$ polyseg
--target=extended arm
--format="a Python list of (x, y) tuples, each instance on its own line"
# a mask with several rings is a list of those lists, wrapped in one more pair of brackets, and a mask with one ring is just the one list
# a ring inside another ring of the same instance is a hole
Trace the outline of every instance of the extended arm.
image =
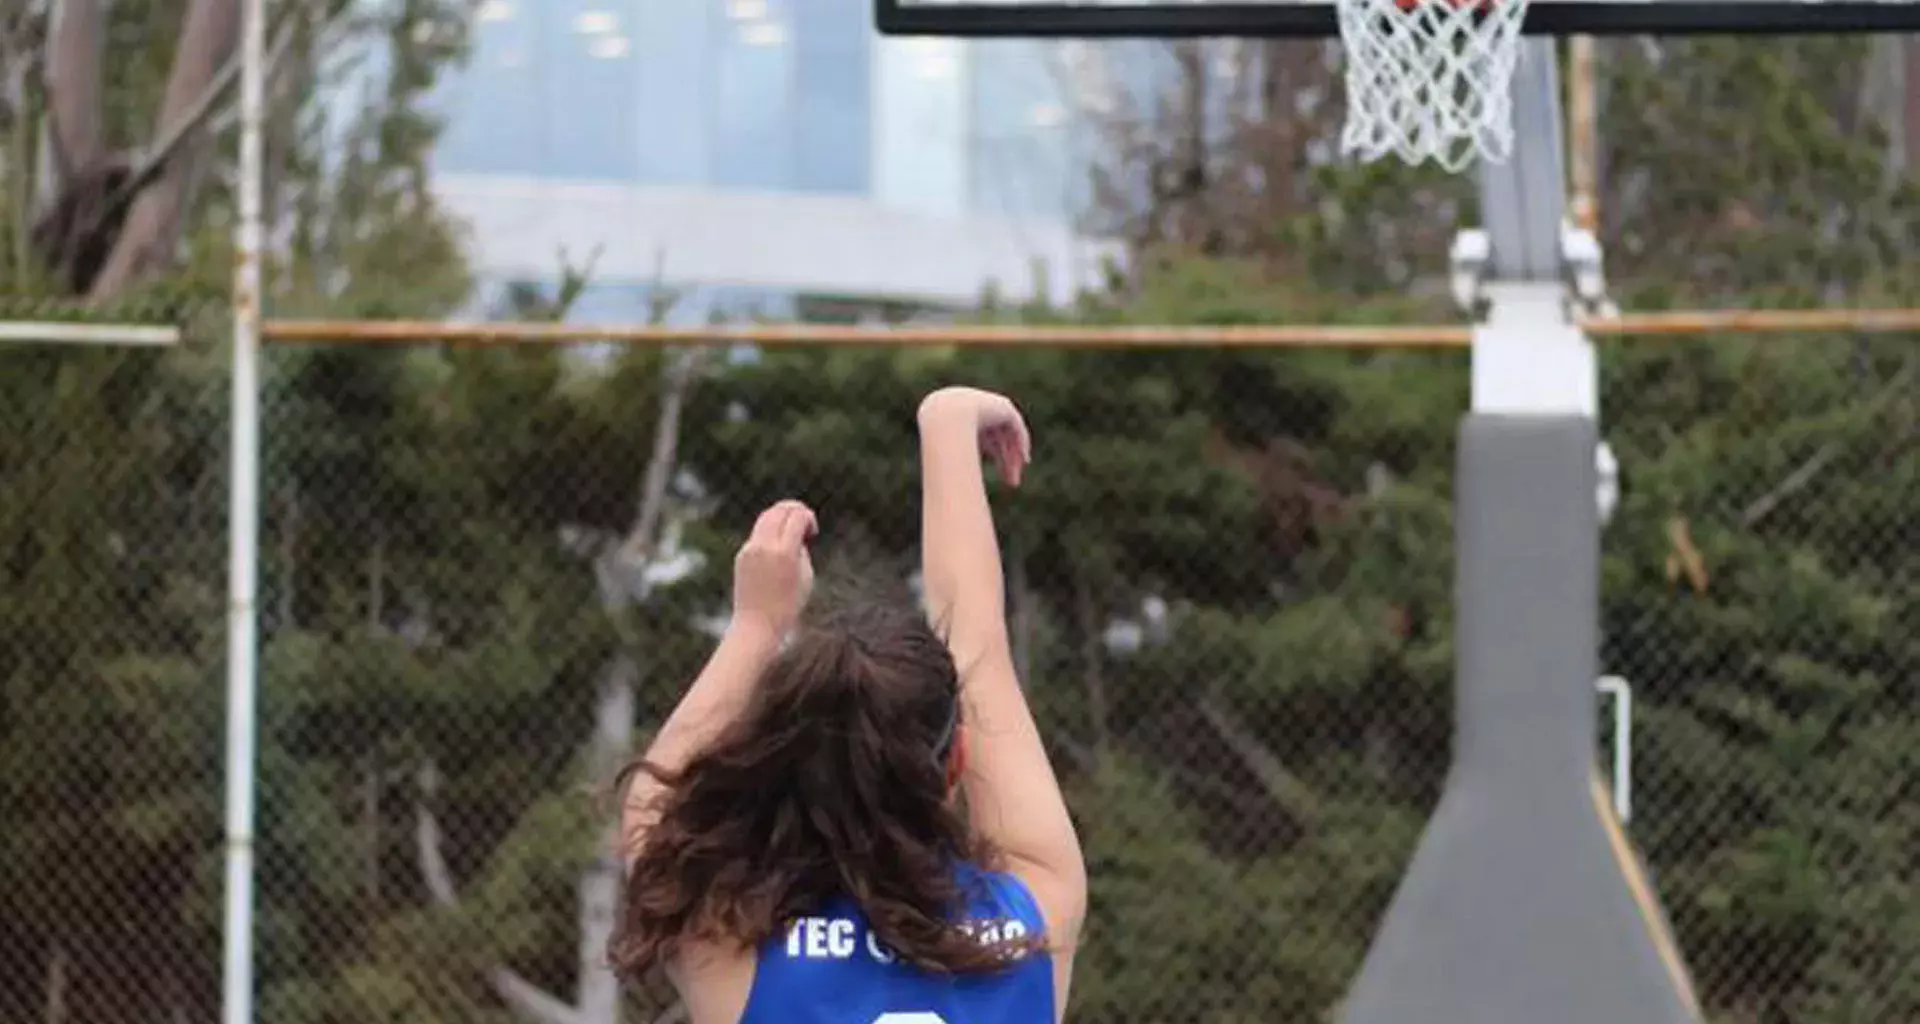
[[(761, 675), (776, 656), (811, 588), (812, 572), (805, 544), (818, 528), (812, 511), (798, 501), (782, 501), (763, 512), (735, 561), (733, 616), (716, 650), (648, 748), (644, 761), (669, 774), (680, 772), (717, 734), (740, 715)], [(653, 821), (648, 807), (661, 790), (660, 783), (646, 772), (634, 773), (622, 806), (622, 847), (629, 861), (637, 854)]]
[(967, 734), (968, 771), (963, 785), (975, 827), (1007, 856), (1047, 911), (1056, 940), (1073, 941), (1084, 913), (1087, 880), (1082, 854), (1064, 799), (1014, 669), (1005, 617), (1003, 569), (982, 470), (983, 443), (1014, 483), (1026, 461), (1027, 434), (1016, 409), (1002, 397), (965, 389), (950, 389), (930, 395), (919, 411), (923, 485), (923, 582), (932, 620), (944, 631), (961, 675)]
[[(779, 649), (779, 639), (756, 624), (735, 624), (728, 628), (712, 656), (655, 737), (644, 755), (645, 762), (671, 774), (679, 771), (720, 731), (738, 716), (754, 686)], [(628, 860), (636, 856), (653, 821), (649, 806), (661, 790), (661, 784), (647, 772), (636, 772), (629, 783), (622, 814), (622, 848)]]

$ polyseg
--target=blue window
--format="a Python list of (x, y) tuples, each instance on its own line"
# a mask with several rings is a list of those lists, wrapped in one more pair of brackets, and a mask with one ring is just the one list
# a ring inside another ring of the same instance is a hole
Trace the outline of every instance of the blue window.
[(723, 22), (713, 16), (718, 0), (639, 0), (635, 34), (636, 93), (632, 114), (638, 129), (638, 181), (649, 184), (692, 185), (707, 183), (712, 178), (713, 126), (717, 113), (715, 47)]
[(632, 108), (635, 80), (631, 13), (639, 6), (631, 0), (488, 0), (478, 5), (470, 66), (451, 78), (443, 92), (448, 127), (436, 154), (438, 167), (449, 172), (544, 175), (565, 178), (630, 180), (638, 171), (636, 125)]
[(806, 16), (796, 20), (794, 37), (796, 120), (794, 179), (791, 186), (799, 191), (859, 195), (868, 193), (871, 176), (871, 0), (805, 0)]
[(795, 120), (793, 4), (788, 0), (726, 0), (715, 5), (714, 17), (721, 22), (717, 42), (718, 74), (714, 158), (711, 182), (724, 187), (753, 190), (785, 190), (793, 179), (794, 141), (800, 129)]

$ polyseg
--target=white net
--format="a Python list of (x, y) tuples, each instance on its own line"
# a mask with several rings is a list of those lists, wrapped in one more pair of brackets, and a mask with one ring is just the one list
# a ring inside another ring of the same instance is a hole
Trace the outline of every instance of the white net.
[(1394, 153), (1412, 164), (1430, 160), (1456, 172), (1478, 157), (1498, 162), (1507, 159), (1512, 147), (1511, 83), (1520, 50), (1519, 37), (1527, 6), (1525, 0), (1336, 0), (1340, 31), (1346, 54), (1347, 116), (1342, 135), (1343, 150), (1369, 161)]

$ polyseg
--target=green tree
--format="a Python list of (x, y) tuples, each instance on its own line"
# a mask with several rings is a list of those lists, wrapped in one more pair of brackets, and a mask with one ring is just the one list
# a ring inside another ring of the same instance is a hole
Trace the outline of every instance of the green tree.
[[(1621, 347), (1605, 365), (1608, 429), (1627, 471), (1628, 493), (1607, 542), (1607, 667), (1636, 681), (1647, 709), (1640, 834), (1709, 1007), (1732, 1020), (1845, 1021), (1912, 1017), (1920, 996), (1903, 964), (1917, 941), (1914, 871), (1889, 853), (1915, 841), (1913, 820), (1882, 784), (1920, 734), (1920, 710), (1902, 684), (1917, 667), (1909, 630), (1917, 583), (1907, 517), (1889, 511), (1920, 496), (1912, 384), (1920, 358), (1906, 339), (1829, 336), (1779, 342), (1726, 336), (1661, 350)], [(1917, 290), (1908, 266), (1920, 241), (1920, 189), (1888, 171), (1885, 131), (1861, 104), (1869, 43), (1850, 39), (1802, 39), (1765, 45), (1719, 40), (1608, 48), (1609, 110), (1607, 158), (1610, 269), (1627, 305), (1910, 304)]]
[[(1452, 652), (1450, 497), (1453, 429), (1468, 395), (1465, 358), (1441, 353), (783, 350), (691, 361), (678, 354), (320, 347), (276, 351), (268, 369), (260, 866), (263, 1017), (302, 1020), (612, 1020), (608, 990), (588, 962), (606, 881), (605, 815), (580, 785), (669, 709), (709, 643), (701, 618), (722, 607), (727, 550), (766, 500), (799, 493), (823, 512), (823, 558), (907, 576), (918, 543), (912, 409), (924, 389), (961, 380), (1010, 390), (1030, 409), (1038, 457), (1029, 485), (1000, 501), (1018, 653), (1093, 858), (1094, 914), (1075, 990), (1076, 1020), (1324, 1020), (1350, 981), (1446, 770)], [(1606, 429), (1626, 468), (1627, 493), (1605, 540), (1605, 664), (1639, 688), (1643, 774), (1636, 826), (1711, 1011), (1729, 1022), (1897, 1020), (1920, 1016), (1909, 965), (1920, 951), (1914, 816), (1904, 799), (1919, 740), (1912, 508), (1920, 491), (1910, 342), (1833, 339), (1621, 347), (1605, 357)], [(0, 978), (8, 1016), (102, 1020), (210, 1014), (217, 980), (224, 404), (217, 346), (160, 356), (11, 352), (0, 380), (0, 761), (5, 819), (0, 941), (22, 966)], [(1861, 51), (1825, 39), (1608, 47), (1607, 243), (1624, 304), (1909, 299), (1914, 197), (1878, 164), (1885, 141), (1850, 108)], [(1317, 160), (1336, 111), (1298, 104), (1325, 76), (1280, 48), (1240, 50), (1259, 73), (1199, 96), (1208, 133), (1174, 135), (1209, 63), (1179, 56), (1141, 150), (1108, 166), (1107, 212), (1137, 246), (1134, 275), (1068, 311), (984, 311), (1095, 322), (1387, 322), (1439, 315), (1424, 285), (1467, 198), (1460, 182)], [(281, 312), (436, 316), (466, 297), (467, 276), (425, 185), (425, 91), (459, 46), (457, 7), (418, 3), (328, 6), (329, 24), (382, 53), (387, 69), (349, 124), (329, 123), (312, 100), (325, 60), (309, 24), (284, 22), (269, 202), (291, 227), (271, 280)], [(106, 76), (102, 135), (123, 147), (147, 136), (188, 9), (121, 0), (110, 15), (161, 41)], [(189, 191), (176, 257), (134, 276), (183, 295), (220, 286), (228, 259), (222, 174)], [(8, 199), (11, 269), (48, 263), (25, 202)], [(37, 162), (7, 157), (8, 197), (39, 190)], [(564, 314), (566, 289), (513, 307), (515, 316)], [(1730, 176), (1734, 152), (1765, 173), (1761, 186)]]
[[(84, 316), (179, 318), (190, 341), (175, 352), (11, 349), (0, 389), (0, 463), (9, 485), (0, 503), (0, 633), (0, 752), (11, 770), (3, 804), (10, 828), (0, 860), (0, 943), (16, 966), (0, 984), (4, 1015), (26, 1019), (126, 1020), (214, 1014), (219, 983), (226, 429), (222, 318), (193, 297), (217, 294), (230, 272), (231, 134), (212, 129), (232, 103), (234, 3), (206, 0), (190, 4), (66, 0), (54, 5), (13, 5), (0, 25), (9, 78), (1, 219), (9, 233), (4, 278), (9, 307), (41, 319), (63, 296), (104, 304)], [(275, 23), (271, 124), (277, 194), (269, 217), (295, 230), (274, 295), (290, 305), (371, 308), (432, 316), (465, 294), (465, 270), (425, 187), (423, 160), (433, 127), (420, 106), (436, 72), (459, 54), (459, 4), (409, 3), (373, 17), (373, 4), (284, 9)], [(270, 681), (263, 725), (262, 976), (267, 989), (284, 980), (271, 953), (306, 941), (330, 920), (313, 906), (345, 888), (322, 875), (276, 877), (282, 851), (333, 841), (322, 819), (276, 820), (279, 807), (323, 790), (319, 764), (308, 764)], [(394, 69), (347, 125), (325, 125), (323, 66), (344, 47), (369, 47)], [(346, 164), (329, 164), (335, 131), (352, 139)], [(139, 41), (101, 60), (105, 38)]]
[[(1789, 342), (1726, 337), (1608, 351), (1604, 366), (1605, 427), (1625, 466), (1628, 494), (1606, 538), (1605, 667), (1633, 679), (1641, 694), (1643, 765), (1637, 827), (1712, 1014), (1742, 1021), (1901, 1019), (1914, 1013), (1909, 971), (1914, 873), (1891, 851), (1912, 848), (1912, 821), (1883, 781), (1911, 770), (1903, 760), (1920, 723), (1902, 683), (1915, 669), (1907, 615), (1916, 594), (1907, 520), (1887, 512), (1915, 501), (1913, 350), (1905, 339), (1810, 338)], [(1885, 133), (1860, 102), (1867, 44), (1848, 40), (1615, 41), (1603, 48), (1605, 237), (1614, 292), (1626, 307), (1911, 302), (1916, 189), (1888, 170)], [(1454, 214), (1445, 204), (1396, 208), (1393, 229), (1343, 216), (1356, 206), (1373, 209), (1375, 184), (1426, 196), (1405, 172), (1329, 167), (1315, 176), (1317, 208), (1276, 209), (1254, 226), (1174, 239), (1187, 250), (1282, 269), (1281, 295), (1310, 279), (1328, 295), (1365, 295), (1396, 266), (1440, 266), (1432, 243)], [(1315, 536), (1316, 559), (1350, 552), (1430, 600), (1388, 599), (1393, 615), (1420, 608), (1433, 643), (1405, 660), (1415, 671), (1339, 714), (1394, 721), (1410, 679), (1445, 686), (1446, 562), (1439, 554), (1447, 498), (1443, 458), (1383, 492), (1365, 489), (1360, 521), (1394, 508), (1430, 510), (1432, 531), (1417, 557), (1386, 536), (1331, 530)], [(1369, 576), (1316, 570), (1324, 593), (1294, 600), (1252, 633), (1266, 642), (1251, 702), (1286, 707), (1302, 667), (1318, 669), (1306, 688), (1322, 701), (1367, 675), (1367, 646), (1334, 641), (1366, 617)], [(1231, 182), (1299, 179), (1298, 147), (1244, 144), (1280, 131), (1287, 140), (1325, 138), (1282, 125), (1225, 122), (1206, 158), (1204, 181), (1230, 184), (1183, 194), (1122, 193), (1123, 223), (1229, 226), (1250, 209)], [(1445, 438), (1460, 407), (1399, 393), (1363, 376), (1337, 385), (1335, 395), (1373, 403), (1361, 424), (1398, 420), (1409, 438)], [(1340, 490), (1358, 493), (1361, 465), (1347, 439), (1314, 431), (1323, 402), (1273, 405), (1280, 432), (1303, 438)], [(1324, 731), (1324, 715), (1271, 720), (1281, 737)], [(1201, 132), (1148, 135), (1174, 154)], [(1341, 255), (1339, 237), (1372, 247), (1362, 263)], [(1344, 915), (1365, 915), (1374, 904), (1358, 897), (1340, 903)], [(1198, 958), (1162, 971), (1208, 974), (1212, 967)], [(1422, 800), (1386, 795), (1380, 805), (1419, 811)], [(1389, 843), (1362, 840), (1366, 856), (1393, 858)], [(1178, 304), (1158, 306), (1156, 317), (1184, 318)], [(1192, 75), (1174, 80), (1174, 96), (1192, 91)], [(1208, 314), (1223, 303), (1203, 290)]]

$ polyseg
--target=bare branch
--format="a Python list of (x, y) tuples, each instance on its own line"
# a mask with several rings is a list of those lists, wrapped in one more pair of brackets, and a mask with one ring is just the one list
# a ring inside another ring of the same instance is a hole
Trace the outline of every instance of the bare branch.
[[(677, 461), (677, 447), (684, 404), (702, 357), (700, 349), (685, 349), (670, 354), (664, 377), (665, 388), (655, 426), (654, 445), (643, 479), (637, 515), (622, 548), (622, 555), (631, 562), (651, 557), (658, 543), (657, 533), (664, 513), (666, 492)], [(663, 323), (678, 299), (664, 284), (664, 253), (657, 251), (653, 285), (649, 303), (649, 323)]]
[[(238, 80), (243, 64), (240, 54), (235, 53), (222, 67), (193, 105), (163, 131), (162, 135), (142, 151), (134, 166), (133, 181), (142, 182), (149, 180), (159, 167), (174, 155), (189, 135), (207, 122), (218, 108), (219, 102), (233, 87)], [(297, 34), (298, 22), (290, 17), (278, 30), (265, 57), (263, 73), (270, 81)]]
[[(197, 0), (183, 23), (179, 46), (160, 113), (158, 138), (140, 155), (115, 197), (113, 208), (132, 197), (133, 207), (107, 261), (88, 291), (94, 299), (111, 298), (165, 259), (171, 251), (200, 178), (198, 157), (211, 138), (208, 124), (221, 99), (238, 79), (242, 62), (236, 43), (239, 25), (237, 0)], [(272, 42), (263, 73), (274, 76), (303, 19), (297, 11), (281, 23)], [(194, 153), (185, 151), (189, 142), (194, 143)]]
[[(597, 838), (594, 856), (579, 874), (577, 893), (578, 942), (578, 1005), (565, 1005), (501, 966), (488, 973), (497, 992), (522, 1016), (542, 1024), (609, 1024), (618, 1018), (619, 986), (604, 958), (613, 936), (622, 879), (621, 836), (618, 821), (609, 821)], [(643, 475), (635, 518), (624, 540), (601, 547), (592, 564), (609, 617), (619, 629), (623, 608), (646, 595), (645, 573), (660, 551), (669, 483), (675, 470), (684, 405), (699, 366), (697, 349), (674, 353), (662, 374), (662, 392), (652, 451)], [(640, 665), (631, 652), (634, 639), (621, 629), (626, 648), (615, 654), (603, 675), (595, 707), (595, 726), (585, 745), (585, 767), (596, 786), (606, 783), (631, 752)], [(420, 773), (419, 785), (423, 796), (417, 823), (420, 869), (435, 900), (446, 907), (457, 903), (452, 882), (441, 854), (438, 826), (425, 802), (438, 784), (437, 776), (430, 765)], [(562, 542), (577, 547), (585, 538), (580, 530), (563, 531)], [(685, 1020), (684, 1006), (668, 1010), (661, 1020)]]
[(1016, 538), (1009, 538), (1007, 554), (1010, 598), (1012, 598), (1010, 639), (1017, 677), (1024, 682), (1031, 682), (1034, 670), (1034, 649), (1039, 611), (1039, 600), (1032, 588), (1028, 573), (1025, 546)]
[[(421, 873), (431, 896), (441, 907), (458, 907), (458, 896), (442, 849), (442, 834), (429, 804), (432, 796), (437, 793), (440, 779), (437, 767), (429, 762), (419, 769), (416, 778), (420, 794), (416, 806), (416, 850)], [(498, 996), (519, 1015), (533, 1024), (599, 1024), (582, 1020), (573, 1008), (540, 989), (509, 968), (497, 965), (486, 972)]]
[[(1746, 507), (1739, 518), (1744, 527), (1755, 526), (1774, 511), (1781, 503), (1809, 486), (1843, 451), (1837, 442), (1829, 441), (1771, 489)], [(1877, 413), (1893, 396), (1900, 394), (1920, 364), (1911, 361), (1868, 401), (1866, 408), (1869, 415)]]
[[(125, 201), (140, 189), (151, 183), (192, 133), (208, 125), (220, 106), (220, 101), (237, 82), (243, 63), (237, 52), (223, 66), (194, 104), (167, 127), (159, 137), (136, 156), (126, 180), (115, 197), (115, 201)], [(264, 71), (270, 80), (295, 38), (298, 22), (290, 17), (279, 29), (267, 53)]]
[[(603, 601), (615, 626), (625, 635), (618, 612), (629, 602), (644, 598), (650, 587), (645, 575), (661, 551), (668, 517), (668, 490), (678, 464), (678, 448), (686, 401), (705, 359), (704, 351), (694, 347), (669, 352), (662, 374), (662, 392), (654, 429), (652, 450), (642, 476), (635, 516), (619, 546), (607, 549), (594, 565)], [(672, 302), (657, 288), (651, 315), (655, 323), (665, 318)]]
[(1080, 635), (1084, 686), (1086, 691), (1092, 739), (1095, 773), (1100, 773), (1110, 765), (1111, 731), (1104, 663), (1104, 641), (1101, 616), (1095, 601), (1092, 587), (1084, 575), (1075, 577), (1076, 608)]
[(27, 214), (40, 206), (41, 196), (35, 192), (36, 129), (30, 114), (35, 101), (33, 84), (37, 79), (43, 48), (17, 38), (21, 30), (10, 29), (0, 52), (0, 67), (4, 68), (5, 109), (0, 115), (6, 137), (4, 157), (7, 201), (16, 213), (7, 240), (6, 256), (15, 274), (24, 277), (32, 263), (32, 216)]
[(428, 762), (416, 772), (416, 784), (420, 794), (416, 809), (416, 843), (419, 862), (424, 880), (430, 894), (439, 905), (452, 908), (458, 905), (458, 896), (442, 852), (442, 835), (436, 819), (429, 806), (429, 800), (439, 792), (440, 776), (437, 767)]
[(1820, 446), (1817, 451), (1774, 487), (1746, 507), (1741, 514), (1742, 525), (1750, 527), (1757, 524), (1776, 509), (1783, 501), (1802, 490), (1814, 480), (1841, 452), (1840, 446), (1832, 441)]
[[(205, 132), (181, 128), (182, 146), (190, 137), (195, 143), (193, 154), (179, 153), (159, 166), (151, 182), (140, 189), (108, 257), (88, 289), (94, 300), (111, 298), (171, 259), (196, 185), (203, 179), (194, 156), (205, 150), (211, 141)], [(156, 123), (163, 138), (182, 124), (202, 124), (189, 115), (199, 106), (207, 104), (206, 94), (236, 50), (240, 17), (238, 0), (194, 0), (183, 20), (174, 57)]]
[(64, 941), (56, 939), (53, 943), (47, 966), (45, 1006), (42, 1019), (47, 1024), (66, 1024), (69, 1019), (69, 1008), (68, 999), (70, 958)]
[(538, 988), (510, 969), (497, 967), (488, 972), (488, 977), (496, 992), (516, 1014), (536, 1024), (587, 1024), (572, 1009)]
[[(619, 1016), (620, 986), (607, 961), (607, 952), (613, 940), (621, 889), (624, 878), (620, 821), (614, 817), (604, 825), (591, 860), (582, 870), (578, 883), (577, 924), (579, 939), (576, 1013), (589, 1024), (612, 1024)], [(610, 784), (632, 749), (636, 696), (640, 678), (639, 663), (625, 652), (616, 655), (601, 682), (594, 715), (595, 727), (587, 748), (587, 769), (596, 789)]]
[(1310, 827), (1322, 815), (1319, 797), (1305, 782), (1288, 770), (1282, 761), (1237, 716), (1212, 698), (1199, 701), (1199, 712), (1227, 747), (1255, 777), (1270, 798), (1304, 827)]
[(630, 561), (641, 561), (655, 553), (659, 542), (658, 535), (666, 503), (666, 492), (677, 462), (677, 450), (684, 407), (702, 355), (698, 348), (687, 348), (671, 354), (664, 375), (664, 389), (654, 431), (654, 445), (643, 478), (637, 514), (631, 530), (623, 545), (622, 555)]

